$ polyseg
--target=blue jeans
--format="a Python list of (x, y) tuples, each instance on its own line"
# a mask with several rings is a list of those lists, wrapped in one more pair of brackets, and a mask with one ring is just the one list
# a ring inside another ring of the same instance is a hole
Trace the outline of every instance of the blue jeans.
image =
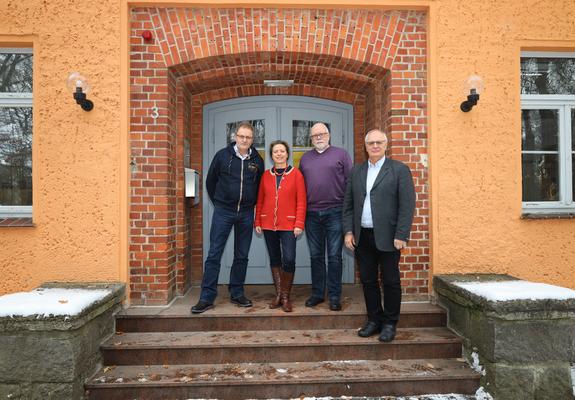
[(320, 211), (308, 211), (306, 217), (306, 232), (311, 260), (312, 292), (312, 297), (323, 299), (325, 297), (326, 281), (326, 269), (325, 256), (327, 248), (327, 290), (329, 300), (340, 300), (342, 287), (342, 248), (343, 244), (342, 219), (342, 209), (338, 207)]
[(279, 267), (286, 272), (293, 273), (295, 272), (296, 249), (296, 238), (293, 231), (281, 231), (263, 230), (266, 245), (270, 259), (270, 267)]
[(240, 297), (244, 295), (244, 285), (248, 261), (249, 250), (251, 245), (253, 229), (254, 213), (253, 209), (237, 212), (215, 207), (210, 230), (210, 247), (205, 263), (200, 300), (212, 304), (217, 296), (217, 286), (221, 264), (221, 260), (226, 243), (233, 227), (234, 231), (234, 256), (231, 268), (228, 288), (232, 298)]

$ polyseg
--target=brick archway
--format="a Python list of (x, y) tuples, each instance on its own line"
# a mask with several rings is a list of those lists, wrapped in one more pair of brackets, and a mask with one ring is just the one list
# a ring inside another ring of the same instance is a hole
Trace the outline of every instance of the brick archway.
[[(141, 8), (131, 11), (131, 122), (130, 137), (133, 167), (131, 179), (130, 232), (130, 296), (132, 304), (165, 304), (176, 294), (181, 294), (194, 282), (200, 282), (203, 258), (201, 207), (191, 208), (183, 196), (184, 136), (191, 138), (191, 166), (200, 172), (202, 168), (202, 109), (205, 104), (236, 97), (282, 94), (311, 96), (350, 103), (354, 108), (355, 161), (365, 160), (361, 138), (367, 128), (380, 127), (390, 133), (392, 156), (407, 163), (413, 171), (418, 197), (411, 248), (404, 256), (402, 270), (404, 290), (409, 293), (427, 293), (429, 261), (428, 230), (427, 171), (420, 156), (427, 153), (426, 88), (426, 38), (425, 13), (418, 11), (275, 9)], [(295, 85), (289, 88), (270, 88), (262, 86), (263, 79), (294, 79)], [(153, 39), (148, 42), (141, 38), (144, 30), (152, 31)]]

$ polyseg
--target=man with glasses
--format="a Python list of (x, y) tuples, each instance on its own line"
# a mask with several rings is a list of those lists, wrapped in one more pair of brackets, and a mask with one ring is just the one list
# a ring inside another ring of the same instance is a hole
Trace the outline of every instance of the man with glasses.
[[(401, 302), (401, 290), (399, 264), (402, 249), (406, 248), (409, 237), (415, 208), (415, 194), (413, 180), (409, 169), (404, 163), (384, 157), (388, 142), (387, 136), (381, 131), (376, 129), (368, 132), (365, 137), (365, 146), (368, 156), (368, 161), (354, 167), (347, 185), (343, 208), (343, 226), (345, 234), (345, 246), (354, 252), (359, 266), (360, 278), (362, 283), (368, 318), (365, 324), (357, 333), (362, 337), (368, 337), (380, 332), (379, 341), (390, 342), (395, 338), (396, 326), (399, 319)], [(380, 271), (384, 293), (384, 307), (381, 302), (381, 287), (379, 281)]]
[[(345, 190), (346, 181), (352, 166), (351, 158), (345, 150), (329, 144), (330, 134), (326, 125), (322, 123), (315, 123), (310, 130), (311, 142), (314, 148), (303, 155), (300, 161), (300, 169), (305, 179), (307, 195), (307, 210), (305, 227), (311, 260), (312, 293), (305, 303), (306, 307), (313, 307), (323, 302), (325, 298), (326, 284), (330, 310), (335, 311), (341, 310), (343, 233), (341, 221), (342, 213), (342, 206)], [(327, 248), (327, 274), (325, 258)]]
[(256, 203), (260, 180), (264, 170), (264, 163), (260, 155), (252, 145), (254, 137), (254, 128), (249, 122), (242, 122), (238, 127), (235, 136), (236, 141), (232, 143), (227, 147), (218, 151), (211, 162), (206, 179), (206, 189), (210, 199), (215, 204), (210, 231), (210, 247), (205, 263), (200, 297), (198, 303), (191, 308), (191, 312), (195, 314), (204, 312), (212, 307), (217, 295), (217, 286), (221, 264), (221, 260), (226, 243), (233, 227), (234, 230), (234, 257), (230, 272), (229, 289), (231, 302), (241, 307), (251, 307), (253, 302), (245, 296), (244, 285), (248, 261), (248, 255), (251, 244), (254, 218), (254, 208)]

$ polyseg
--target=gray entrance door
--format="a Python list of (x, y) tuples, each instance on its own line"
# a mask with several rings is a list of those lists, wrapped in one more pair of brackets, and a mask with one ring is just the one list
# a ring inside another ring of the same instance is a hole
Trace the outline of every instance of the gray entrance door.
[[(213, 103), (204, 107), (204, 144), (203, 171), (207, 171), (215, 153), (231, 141), (238, 122), (249, 120), (255, 126), (254, 145), (265, 161), (266, 168), (271, 168), (272, 162), (268, 154), (269, 142), (280, 139), (286, 141), (292, 149), (290, 164), (297, 166), (302, 155), (311, 148), (309, 136), (309, 129), (313, 123), (320, 121), (327, 124), (331, 133), (331, 144), (347, 149), (353, 159), (353, 113), (352, 106), (343, 103), (300, 96), (256, 96)], [(249, 262), (246, 279), (247, 284), (267, 284), (272, 282), (267, 252), (263, 238), (254, 232), (249, 257)], [(295, 283), (302, 284), (311, 282), (309, 251), (305, 234), (298, 239), (297, 250)], [(204, 258), (209, 250), (209, 233), (213, 211), (213, 206), (204, 190), (203, 228)], [(230, 270), (233, 258), (233, 235), (230, 235), (223, 257), (219, 283), (228, 283)], [(353, 258), (344, 253), (344, 270), (343, 279), (344, 283), (352, 283), (354, 278)], [(201, 178), (205, 183), (205, 175)]]

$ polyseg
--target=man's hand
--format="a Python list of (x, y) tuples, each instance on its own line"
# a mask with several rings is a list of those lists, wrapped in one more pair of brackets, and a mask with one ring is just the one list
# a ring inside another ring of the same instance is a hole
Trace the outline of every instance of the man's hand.
[(356, 245), (353, 233), (349, 232), (347, 233), (346, 233), (344, 238), (345, 244), (345, 245), (349, 250), (354, 251)]
[(300, 228), (295, 227), (293, 233), (294, 231), (294, 236), (297, 237), (302, 234), (303, 230)]
[(260, 226), (256, 226), (258, 227), (255, 227), (255, 230), (257, 234), (261, 234), (262, 232), (262, 228)]
[(403, 249), (407, 247), (407, 242), (402, 240), (394, 239), (394, 247), (398, 250), (399, 250)]

